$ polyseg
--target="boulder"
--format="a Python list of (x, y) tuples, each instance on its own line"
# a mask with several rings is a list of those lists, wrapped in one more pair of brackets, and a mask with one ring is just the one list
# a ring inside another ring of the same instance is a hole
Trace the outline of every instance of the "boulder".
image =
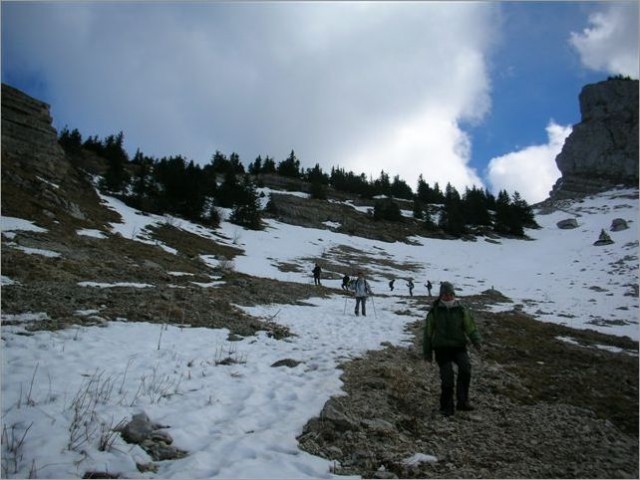
[(606, 233), (604, 229), (602, 229), (600, 233), (599, 238), (595, 243), (594, 241), (594, 246), (598, 246), (607, 245), (614, 243), (610, 236)]
[(325, 422), (332, 423), (337, 431), (359, 430), (359, 422), (351, 417), (350, 415), (345, 412), (343, 407), (335, 398), (331, 398), (325, 405), (321, 413), (320, 418)]
[(141, 412), (132, 416), (132, 420), (122, 428), (121, 433), (123, 438), (126, 442), (140, 445), (155, 461), (158, 461), (182, 458), (187, 455), (187, 452), (171, 445), (173, 440), (170, 434), (159, 429), (166, 427), (159, 424), (153, 423), (145, 413)]
[(567, 219), (557, 222), (557, 227), (561, 229), (573, 229), (578, 227), (578, 223), (576, 219), (574, 218), (569, 218), (571, 219)]
[(614, 243), (614, 241), (610, 239), (606, 240), (598, 240), (592, 244), (595, 246), (598, 246), (609, 245)]
[(613, 220), (612, 221), (610, 229), (610, 230), (615, 232), (627, 229), (629, 228), (628, 225), (627, 221), (621, 218), (617, 218)]

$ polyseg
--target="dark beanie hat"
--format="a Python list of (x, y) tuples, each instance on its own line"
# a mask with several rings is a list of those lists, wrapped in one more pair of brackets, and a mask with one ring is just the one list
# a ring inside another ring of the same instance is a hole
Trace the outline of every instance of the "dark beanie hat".
[(450, 282), (446, 282), (446, 281), (441, 283), (440, 290), (440, 296), (441, 296), (446, 293), (448, 293), (452, 295), (455, 295), (455, 291), (453, 286)]

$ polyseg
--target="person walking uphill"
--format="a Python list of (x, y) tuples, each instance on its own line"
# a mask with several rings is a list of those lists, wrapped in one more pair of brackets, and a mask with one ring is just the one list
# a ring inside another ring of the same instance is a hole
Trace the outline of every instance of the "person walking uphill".
[(314, 279), (314, 284), (317, 285), (321, 285), (320, 281), (321, 267), (316, 263), (314, 268), (312, 271)]
[(441, 383), (440, 409), (445, 416), (450, 416), (454, 414), (454, 373), (453, 364), (457, 364), (458, 372), (456, 386), (457, 409), (464, 411), (474, 410), (469, 401), (469, 390), (471, 378), (471, 366), (467, 350), (467, 344), (469, 339), (477, 349), (481, 349), (480, 338), (471, 311), (456, 298), (453, 285), (447, 281), (441, 284), (439, 296), (434, 302), (426, 318), (424, 333), (423, 349), (424, 359), (431, 364), (435, 352), (435, 359), (439, 367)]
[(360, 304), (362, 307), (362, 315), (366, 317), (366, 300), (368, 295), (372, 295), (372, 291), (362, 271), (358, 271), (358, 276), (354, 283), (354, 295), (356, 300), (355, 311), (355, 315), (358, 316), (359, 314), (359, 310)]
[(414, 283), (413, 283), (412, 279), (409, 279), (407, 282), (407, 286), (409, 289), (410, 296), (413, 296)]

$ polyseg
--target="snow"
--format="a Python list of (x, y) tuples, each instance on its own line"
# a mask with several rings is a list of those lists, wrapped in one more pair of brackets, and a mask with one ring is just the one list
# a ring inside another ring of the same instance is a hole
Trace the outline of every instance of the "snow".
[(170, 271), (166, 273), (170, 274), (169, 275), (178, 277), (185, 276), (193, 276), (193, 274), (192, 273), (184, 272)]
[(81, 229), (77, 231), (78, 235), (91, 237), (101, 239), (107, 238), (106, 234), (103, 232), (99, 230), (91, 229)]
[(431, 455), (427, 455), (418, 453), (407, 459), (405, 459), (402, 463), (407, 466), (415, 466), (421, 464), (419, 463), (436, 462), (437, 458)]
[(51, 258), (56, 258), (61, 256), (60, 253), (45, 249), (34, 248), (16, 245), (14, 244), (6, 244), (16, 249), (24, 252), (31, 255), (38, 255)]
[(2, 275), (0, 275), (0, 285), (4, 285), (7, 286), (16, 284), (17, 282), (6, 276)]
[(46, 229), (36, 226), (33, 222), (26, 220), (13, 217), (1, 216), (0, 219), (0, 229), (2, 232), (27, 231), (38, 232), (42, 233), (47, 231)]
[[(34, 313), (30, 312), (19, 314), (2, 314), (2, 322), (28, 323), (41, 321), (49, 319), (48, 315), (43, 312)], [(3, 396), (4, 394), (4, 388), (3, 390)]]
[(37, 179), (46, 184), (54, 188), (54, 189), (58, 189), (60, 188), (59, 185), (58, 185), (43, 178), (39, 176), (36, 176)]
[(78, 282), (79, 287), (80, 286), (86, 287), (105, 288), (127, 287), (134, 288), (152, 288), (155, 286), (148, 284), (139, 283), (131, 282), (119, 282), (111, 283), (83, 281), (84, 282)]
[[(71, 478), (90, 470), (114, 472), (128, 478), (332, 478), (332, 460), (315, 457), (299, 449), (296, 440), (307, 420), (318, 415), (330, 396), (343, 394), (338, 364), (388, 343), (402, 346), (410, 341), (404, 327), (418, 318), (397, 313), (410, 292), (398, 281), (392, 295), (388, 288), (388, 278), (415, 279), (414, 295), (426, 295), (425, 281), (431, 280), (437, 293), (440, 281), (452, 281), (461, 296), (476, 294), (493, 287), (515, 301), (492, 307), (497, 311), (519, 308), (541, 320), (638, 339), (638, 296), (629, 295), (638, 279), (638, 191), (610, 192), (566, 207), (563, 212), (536, 216), (543, 229), (527, 231), (533, 241), (501, 239), (499, 243), (449, 241), (415, 237), (416, 245), (375, 241), (324, 230), (303, 228), (267, 220), (265, 231), (250, 231), (224, 221), (216, 232), (180, 219), (142, 214), (113, 198), (101, 196), (103, 202), (120, 214), (121, 222), (110, 224), (112, 232), (176, 253), (148, 236), (148, 228), (164, 223), (244, 250), (231, 263), (207, 254), (200, 257), (213, 267), (226, 262), (227, 267), (249, 275), (310, 284), (313, 263), (336, 264), (337, 279), (322, 282), (339, 289), (342, 275), (364, 266), (376, 296), (370, 299), (367, 318), (352, 316), (353, 302), (340, 295), (306, 300), (304, 305), (264, 305), (242, 308), (247, 314), (287, 326), (294, 335), (279, 341), (263, 332), (230, 343), (227, 329), (192, 328), (142, 322), (135, 318), (57, 331), (25, 332), (26, 324), (49, 319), (45, 311), (2, 316), (2, 423), (16, 440), (25, 437), (16, 456), (6, 449), (20, 442), (3, 441), (3, 461), (17, 460), (17, 468), (6, 471), (8, 477)], [(113, 448), (99, 452), (98, 445), (108, 428), (144, 410), (153, 421), (167, 426), (175, 446), (190, 453), (184, 459), (158, 462), (158, 473), (139, 473), (135, 464), (151, 462), (145, 452), (115, 436)], [(73, 401), (83, 395), (96, 399), (91, 410), (83, 414), (92, 432), (71, 442), (74, 426)], [(605, 247), (592, 246), (602, 228), (607, 229), (615, 216), (630, 220), (630, 229), (610, 234), (615, 243)], [(44, 231), (26, 220), (2, 217), (2, 233), (21, 230)], [(351, 264), (338, 253), (343, 245), (359, 251), (368, 258), (366, 265)], [(97, 280), (80, 284), (97, 288), (131, 287), (151, 288), (155, 285), (124, 282), (110, 283)], [(418, 452), (404, 461), (408, 465), (438, 460), (429, 452)], [(578, 217), (579, 229), (559, 230), (554, 223), (569, 216)], [(293, 368), (271, 366), (284, 358), (301, 362)], [(300, 271), (282, 271), (278, 267), (285, 262), (301, 266)], [(76, 313), (88, 316), (98, 315), (100, 306)], [(2, 278), (2, 288), (14, 288), (8, 279)], [(167, 273), (177, 277), (189, 274), (173, 271)], [(215, 287), (217, 278), (201, 286)], [(557, 340), (576, 344), (569, 336)]]

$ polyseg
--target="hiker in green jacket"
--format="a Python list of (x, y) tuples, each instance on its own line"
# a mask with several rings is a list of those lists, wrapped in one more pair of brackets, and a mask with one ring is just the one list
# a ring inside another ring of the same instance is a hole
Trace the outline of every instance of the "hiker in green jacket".
[(423, 343), (423, 352), (426, 362), (431, 363), (435, 352), (435, 359), (439, 366), (441, 382), (440, 411), (446, 416), (454, 415), (454, 373), (453, 364), (457, 364), (458, 372), (456, 387), (457, 409), (464, 411), (474, 410), (469, 401), (469, 389), (471, 377), (471, 366), (466, 347), (469, 339), (477, 349), (480, 349), (480, 337), (470, 310), (455, 297), (455, 291), (453, 285), (448, 282), (442, 282), (439, 297), (434, 302), (426, 318)]

